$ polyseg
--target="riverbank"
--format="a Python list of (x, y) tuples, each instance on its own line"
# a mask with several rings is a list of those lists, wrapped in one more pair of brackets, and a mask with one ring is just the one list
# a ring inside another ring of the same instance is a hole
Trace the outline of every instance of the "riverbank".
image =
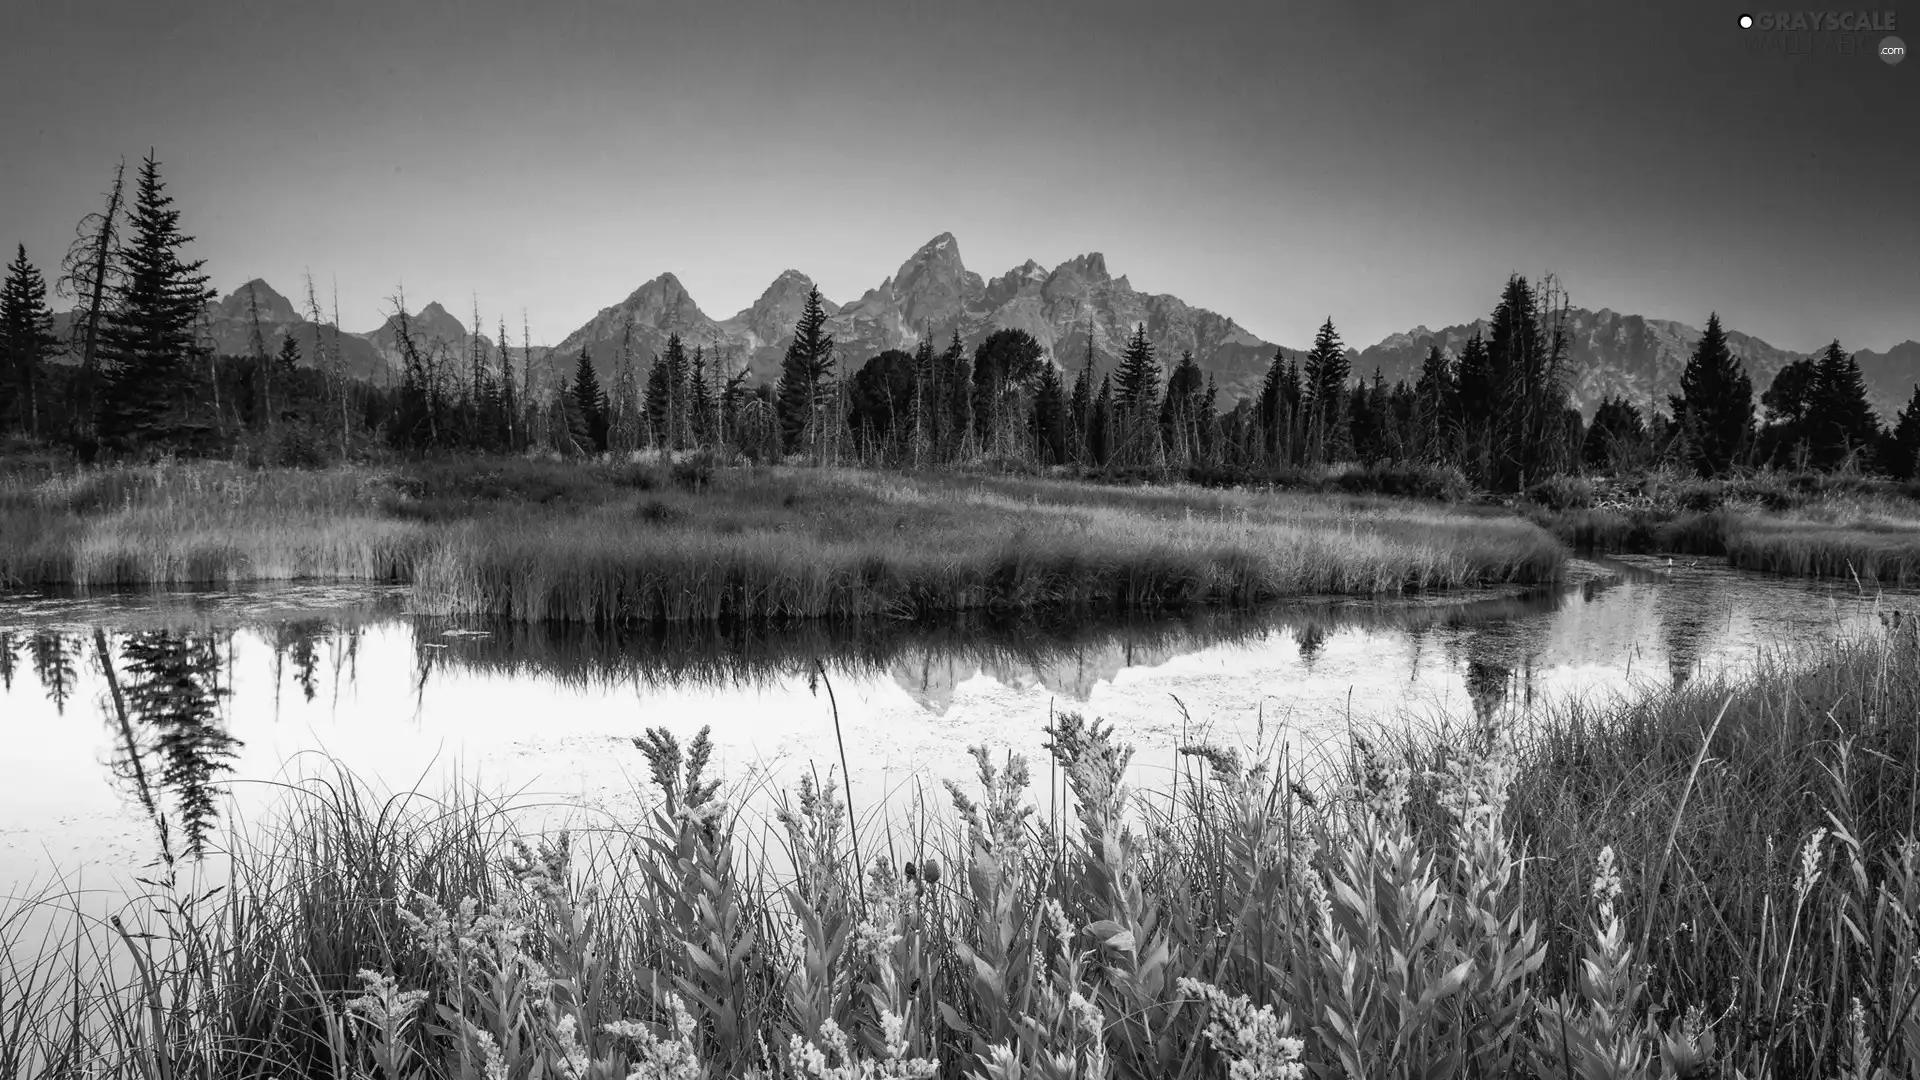
[[(897, 1062), (893, 1075), (1013, 1075), (980, 1063), (1058, 1054), (1083, 1075), (1218, 1077), (1236, 1055), (1381, 1076), (1451, 1058), (1460, 1073), (1582, 1075), (1597, 1055), (1670, 1061), (1675, 1075), (1904, 1075), (1920, 1061), (1910, 1004), (1920, 992), (1915, 803), (1920, 797), (1920, 640), (1908, 615), (1878, 632), (1725, 682), (1547, 713), (1538, 729), (1503, 744), (1468, 719), (1392, 743), (1397, 717), (1361, 718), (1366, 745), (1351, 763), (1278, 759), (1253, 748), (1191, 745), (1179, 778), (1147, 791), (1120, 790), (1130, 751), (1076, 716), (1051, 717), (1052, 761), (1025, 763), (983, 749), (975, 781), (943, 793), (909, 788), (849, 811), (833, 775), (774, 778), (789, 789), (771, 819), (742, 808), (767, 799), (715, 775), (705, 743), (651, 731), (635, 745), (659, 812), (641, 821), (610, 821), (583, 811), (571, 835), (518, 836), (512, 802), (469, 790), (388, 795), (349, 776), (327, 776), (289, 791), (273, 813), (225, 837), (229, 888), (210, 894), (186, 864), (112, 926), (80, 923), (42, 942), (0, 933), (0, 1073), (49, 1077), (77, 1058), (99, 1077), (224, 1074), (481, 1077), (496, 1058), (505, 1075), (624, 1077), (647, 1061), (683, 1064), (687, 1075), (802, 1075), (813, 1049)], [(22, 927), (18, 905), (0, 914), (0, 929)]]
[(1629, 483), (1596, 487), (1583, 480), (1563, 480), (1544, 485), (1515, 509), (1576, 551), (1622, 554), (1660, 554), (1722, 557), (1732, 567), (1798, 577), (1827, 577), (1895, 585), (1920, 584), (1920, 485), (1871, 478), (1762, 475), (1743, 479), (1705, 480), (1653, 474)]
[(87, 589), (295, 580), (385, 581), (409, 584), (419, 611), (580, 622), (765, 620), (923, 616), (967, 611), (1041, 616), (1241, 607), (1303, 595), (1376, 595), (1552, 580), (1563, 558), (1558, 543), (1536, 526), (1404, 499), (1097, 486), (1053, 479), (808, 469), (555, 463), (494, 459), (322, 471), (252, 470), (217, 464), (144, 466), (7, 479), (0, 483), (0, 583)]

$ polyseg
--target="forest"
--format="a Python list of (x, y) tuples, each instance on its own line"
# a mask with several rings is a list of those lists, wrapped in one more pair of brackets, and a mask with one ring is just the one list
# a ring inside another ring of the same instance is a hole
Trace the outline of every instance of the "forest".
[(202, 262), (187, 260), (181, 218), (150, 154), (127, 186), (117, 173), (102, 210), (81, 221), (54, 291), (75, 301), (67, 335), (57, 334), (45, 277), (19, 246), (0, 294), (0, 422), (17, 447), (53, 447), (83, 462), (202, 457), (299, 468), (419, 453), (543, 453), (574, 457), (656, 450), (726, 462), (775, 462), (913, 469), (978, 464), (1108, 479), (1293, 485), (1314, 468), (1360, 466), (1376, 491), (1523, 493), (1558, 476), (1633, 475), (1664, 467), (1708, 478), (1765, 471), (1914, 477), (1920, 454), (1920, 393), (1886, 426), (1872, 411), (1858, 364), (1839, 342), (1785, 367), (1758, 396), (1716, 313), (1686, 364), (1679, 393), (1653, 413), (1611, 397), (1586, 418), (1569, 404), (1567, 296), (1551, 276), (1533, 283), (1515, 274), (1500, 289), (1484, 339), (1476, 335), (1456, 357), (1431, 349), (1416, 380), (1392, 384), (1356, 372), (1331, 317), (1302, 356), (1275, 355), (1257, 396), (1226, 402), (1191, 355), (1160, 357), (1140, 324), (1111, 370), (1097, 371), (1090, 341), (1085, 358), (1050, 356), (1025, 330), (998, 329), (969, 350), (958, 336), (863, 358), (839, 353), (816, 288), (797, 323), (776, 381), (758, 383), (675, 334), (657, 356), (637, 357), (629, 341), (607, 373), (585, 356), (557, 357), (525, 340), (511, 348), (504, 319), (490, 342), (475, 328), (461, 344), (427, 339), (413, 329), (402, 295), (394, 298), (398, 377), (380, 385), (345, 375), (337, 316), (328, 324), (308, 283), (308, 340), (289, 335), (270, 356), (253, 310), (252, 348), (240, 356), (213, 353), (203, 329), (213, 292)]

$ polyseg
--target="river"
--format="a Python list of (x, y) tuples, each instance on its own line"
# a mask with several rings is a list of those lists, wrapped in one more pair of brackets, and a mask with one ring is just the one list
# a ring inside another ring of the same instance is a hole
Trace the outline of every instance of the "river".
[(1574, 564), (1570, 582), (1552, 588), (1405, 599), (1296, 601), (1257, 613), (1046, 626), (970, 622), (725, 632), (674, 628), (623, 631), (435, 619), (409, 614), (404, 589), (320, 586), (94, 597), (18, 594), (0, 598), (0, 896), (49, 886), (123, 889), (166, 850), (218, 849), (224, 828), (257, 828), (285, 783), (342, 767), (392, 792), (470, 782), (570, 820), (642, 812), (647, 769), (631, 740), (648, 727), (665, 726), (684, 741), (709, 724), (727, 783), (760, 793), (839, 766), (843, 744), (857, 809), (968, 779), (974, 743), (1027, 754), (1039, 764), (1050, 709), (1106, 718), (1136, 747), (1135, 772), (1144, 783), (1164, 778), (1181, 743), (1206, 739), (1236, 748), (1285, 742), (1301, 761), (1329, 760), (1352, 725), (1454, 722), (1516, 723), (1552, 703), (1644, 693), (1737, 671), (1767, 648), (1802, 652), (1871, 626), (1889, 607), (1915, 608), (1917, 595), (1752, 575), (1701, 562), (1640, 559)]

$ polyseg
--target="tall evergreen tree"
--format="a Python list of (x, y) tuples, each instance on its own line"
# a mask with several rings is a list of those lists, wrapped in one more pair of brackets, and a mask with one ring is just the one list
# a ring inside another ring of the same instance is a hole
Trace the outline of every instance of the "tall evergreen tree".
[(1261, 454), (1269, 458), (1285, 454), (1287, 447), (1287, 434), (1297, 394), (1290, 394), (1298, 387), (1289, 381), (1289, 365), (1283, 349), (1276, 348), (1262, 384), (1257, 413), (1264, 443), (1259, 449)]
[(1309, 455), (1314, 463), (1328, 463), (1348, 459), (1353, 450), (1349, 425), (1347, 385), (1350, 365), (1339, 335), (1329, 316), (1319, 330), (1303, 364), (1303, 390)]
[(1086, 348), (1082, 364), (1075, 377), (1068, 409), (1069, 446), (1074, 460), (1084, 465), (1093, 463), (1090, 442), (1092, 414), (1097, 388), (1095, 372), (1094, 328), (1091, 314), (1088, 318)]
[(673, 449), (680, 449), (682, 433), (678, 425), (682, 414), (688, 364), (683, 342), (677, 333), (672, 333), (669, 338), (664, 352), (654, 356), (646, 384), (645, 397), (646, 412), (655, 445)]
[(1167, 389), (1161, 404), (1159, 419), (1163, 443), (1183, 461), (1190, 461), (1200, 456), (1199, 433), (1205, 417), (1203, 400), (1206, 377), (1189, 350), (1183, 350), (1181, 357), (1169, 375)]
[(1050, 360), (1043, 364), (1034, 389), (1031, 417), (1031, 425), (1035, 452), (1043, 464), (1062, 464), (1068, 459), (1065, 389), (1060, 374)]
[(118, 253), (123, 285), (102, 327), (103, 355), (107, 362), (100, 427), (103, 439), (121, 448), (180, 446), (192, 440), (206, 426), (194, 417), (194, 372), (190, 365), (200, 351), (195, 335), (204, 308), (216, 295), (201, 269), (204, 261), (183, 262), (180, 250), (194, 239), (179, 230), (180, 215), (160, 178), (159, 164), (151, 151), (142, 163), (128, 225), (129, 241)]
[(1879, 425), (1868, 399), (1863, 376), (1856, 359), (1835, 340), (1820, 354), (1817, 364), (1818, 378), (1809, 417), (1810, 436), (1816, 467), (1834, 470), (1862, 453), (1870, 454), (1880, 437)]
[(37, 435), (39, 427), (39, 389), (44, 367), (60, 345), (53, 331), (53, 316), (46, 303), (46, 284), (37, 268), (28, 261), (23, 244), (18, 246), (16, 259), (7, 266), (4, 283), (0, 285), (0, 423), (24, 434)]
[(1895, 422), (1884, 443), (1881, 464), (1885, 471), (1899, 479), (1912, 480), (1920, 477), (1920, 384), (1916, 384), (1913, 394), (1905, 408), (1899, 412)]
[(1088, 440), (1093, 464), (1103, 466), (1111, 460), (1113, 452), (1115, 417), (1114, 395), (1111, 375), (1103, 375), (1092, 408)]
[(1161, 376), (1161, 369), (1154, 355), (1154, 348), (1147, 336), (1144, 323), (1139, 323), (1129, 340), (1113, 376), (1114, 406), (1117, 411), (1130, 415), (1151, 415), (1158, 401)]
[(802, 312), (783, 360), (777, 395), (777, 408), (786, 452), (799, 451), (804, 433), (819, 426), (817, 415), (825, 382), (832, 376), (834, 365), (834, 340), (824, 329), (827, 318), (819, 289), (811, 286)]
[(1751, 382), (1739, 360), (1729, 350), (1726, 335), (1716, 312), (1711, 314), (1702, 336), (1681, 375), (1681, 393), (1669, 399), (1675, 418), (1685, 432), (1693, 466), (1703, 477), (1722, 474), (1744, 457), (1752, 442), (1753, 392)]
[(940, 423), (945, 439), (943, 454), (949, 459), (961, 456), (972, 427), (971, 364), (957, 328), (953, 331), (948, 347), (937, 360), (938, 382), (937, 399), (942, 410)]
[(570, 390), (573, 408), (570, 412), (570, 419), (577, 417), (579, 428), (574, 433), (585, 449), (603, 451), (607, 449), (608, 433), (608, 400), (598, 380), (587, 346), (583, 344), (576, 365), (576, 371)]
[(1639, 409), (1623, 396), (1603, 398), (1585, 432), (1582, 450), (1582, 459), (1588, 468), (1618, 473), (1634, 467), (1643, 461), (1649, 449), (1649, 433)]
[(716, 423), (715, 414), (716, 406), (715, 391), (704, 346), (696, 346), (688, 376), (686, 397), (689, 417), (688, 438), (695, 446), (704, 445), (713, 437), (712, 429)]
[(1409, 432), (1418, 454), (1430, 462), (1444, 462), (1452, 459), (1451, 435), (1456, 422), (1460, 395), (1453, 363), (1438, 345), (1430, 345), (1413, 389), (1415, 419), (1415, 429)]
[[(1565, 424), (1566, 397), (1560, 368), (1565, 355), (1567, 310), (1564, 295), (1556, 289), (1550, 276), (1538, 289), (1518, 274), (1512, 274), (1492, 315), (1486, 345), (1486, 370), (1491, 383), (1491, 416), (1478, 480), (1499, 491), (1517, 491), (1536, 478), (1568, 467)], [(1461, 391), (1463, 399), (1467, 391), (1463, 377)]]

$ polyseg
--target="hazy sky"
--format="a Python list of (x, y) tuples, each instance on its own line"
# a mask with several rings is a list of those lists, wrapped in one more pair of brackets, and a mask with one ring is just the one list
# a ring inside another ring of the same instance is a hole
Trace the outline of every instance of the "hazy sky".
[[(1438, 327), (1486, 313), (1508, 271), (1559, 273), (1576, 303), (1702, 323), (1708, 311), (1781, 347), (1885, 347), (1920, 333), (1920, 63), (1826, 50), (1791, 56), (1737, 25), (1740, 2), (1279, 3), (1099, 2), (451, 3), (100, 2), (10, 3), (0, 47), (0, 236), (51, 269), (118, 160), (156, 148), (195, 245), (223, 293), (255, 275), (296, 297), (310, 268), (324, 295), (336, 280), (347, 329), (373, 328), (399, 285), (413, 308), (436, 298), (464, 319), (477, 292), (487, 325), (526, 308), (536, 340), (555, 341), (659, 272), (674, 271), (707, 313), (720, 319), (751, 303), (781, 269), (800, 268), (843, 303), (877, 284), (929, 237), (952, 230), (970, 269), (990, 277), (1030, 257), (1047, 266), (1094, 249), (1138, 287), (1227, 313), (1267, 340), (1303, 345), (1328, 313), (1356, 345), (1420, 323)], [(1893, 5), (1905, 40), (1920, 45), (1920, 4)]]

